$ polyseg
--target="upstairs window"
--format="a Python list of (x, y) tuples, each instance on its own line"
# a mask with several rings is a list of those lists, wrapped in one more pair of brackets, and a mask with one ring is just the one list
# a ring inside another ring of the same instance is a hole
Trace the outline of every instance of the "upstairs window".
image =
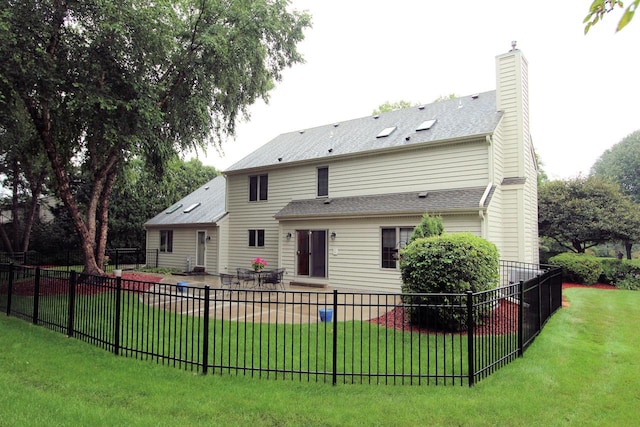
[(249, 177), (249, 201), (264, 201), (268, 200), (268, 175), (255, 175)]
[(328, 179), (329, 179), (328, 174), (328, 167), (319, 167), (317, 170), (317, 197), (327, 197), (329, 192), (328, 191), (328, 184), (329, 186)]

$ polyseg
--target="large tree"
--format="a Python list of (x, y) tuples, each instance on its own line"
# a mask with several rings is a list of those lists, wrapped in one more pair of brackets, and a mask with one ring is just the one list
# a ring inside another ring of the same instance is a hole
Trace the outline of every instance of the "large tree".
[(564, 181), (551, 181), (541, 186), (538, 194), (539, 234), (553, 240), (565, 248), (583, 254), (587, 248), (609, 241), (633, 240), (640, 228), (640, 217), (635, 206), (620, 191), (616, 184), (595, 176), (584, 178), (580, 177)]
[[(281, 70), (303, 60), (296, 48), (310, 22), (308, 14), (289, 10), (287, 0), (250, 0), (246, 1), (198, 0), (5, 0), (0, 6), (0, 93), (27, 112), (56, 179), (58, 193), (80, 238), (87, 273), (102, 273), (102, 263), (106, 242), (110, 194), (124, 159), (140, 154), (158, 168), (178, 150), (221, 143), (227, 135), (233, 135), (238, 117), (246, 117), (248, 106), (259, 98), (268, 99), (268, 92), (281, 77)], [(89, 194), (82, 204), (72, 185), (79, 180)]]
[(600, 176), (607, 178), (619, 184), (622, 191), (633, 199), (635, 202), (640, 204), (640, 129), (629, 135), (602, 154), (594, 164), (591, 169), (591, 173)]
[[(608, 179), (618, 184), (622, 192), (631, 198), (635, 204), (630, 207), (632, 217), (640, 215), (640, 130), (634, 132), (623, 139), (623, 140), (604, 152), (591, 168), (591, 174)], [(631, 259), (631, 249), (633, 244), (640, 241), (640, 227), (627, 232), (623, 232), (620, 239), (625, 246), (627, 258)], [(629, 223), (634, 224), (633, 218)]]

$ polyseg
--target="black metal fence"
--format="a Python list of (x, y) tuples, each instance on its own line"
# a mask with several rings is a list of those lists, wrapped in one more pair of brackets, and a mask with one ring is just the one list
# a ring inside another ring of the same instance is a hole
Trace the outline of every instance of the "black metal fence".
[[(548, 319), (561, 305), (561, 271), (557, 268), (517, 263), (501, 263), (502, 286), (492, 291), (461, 294), (404, 294), (230, 289), (151, 283), (108, 277), (87, 276), (70, 271), (60, 271), (22, 266), (0, 265), (0, 308), (3, 312), (94, 344), (116, 354), (206, 373), (222, 373), (260, 377), (337, 383), (448, 384), (472, 385), (522, 354)], [(421, 322), (410, 322), (408, 316), (442, 310), (462, 321), (462, 330), (441, 331), (430, 315), (414, 317)], [(515, 275), (523, 273), (532, 276), (525, 280)]]
[[(10, 254), (6, 252), (0, 252), (0, 263), (12, 263), (17, 265), (34, 266), (47, 266), (66, 267), (69, 269), (74, 266), (84, 266), (84, 255), (81, 250), (73, 249), (68, 249), (53, 253), (43, 253), (35, 251), (17, 252)], [(146, 264), (146, 252), (139, 248), (114, 248), (105, 250), (106, 263), (104, 270), (110, 272), (115, 269), (137, 269)]]

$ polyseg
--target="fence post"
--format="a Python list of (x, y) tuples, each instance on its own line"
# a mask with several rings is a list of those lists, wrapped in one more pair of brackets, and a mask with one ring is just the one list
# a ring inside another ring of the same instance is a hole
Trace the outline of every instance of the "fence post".
[(67, 325), (67, 337), (73, 337), (74, 333), (74, 326), (75, 304), (75, 299), (77, 279), (77, 274), (75, 270), (70, 271), (69, 284), (68, 306)]
[(115, 303), (114, 340), (114, 354), (119, 355), (120, 344), (121, 314), (121, 295), (122, 283), (121, 285), (122, 277), (116, 277), (116, 296)]
[(333, 340), (332, 344), (333, 348), (332, 359), (332, 385), (335, 386), (337, 385), (337, 361), (338, 325), (338, 316), (337, 305), (338, 293), (337, 289), (333, 289)]
[(519, 283), (519, 293), (518, 316), (518, 357), (523, 357), (524, 335), (524, 281), (520, 280)]
[(473, 301), (473, 291), (468, 290), (467, 293), (466, 305), (467, 307), (467, 319), (468, 363), (468, 377), (469, 387), (473, 386), (475, 377), (474, 350), (474, 329), (473, 310), (474, 306)]
[(204, 317), (203, 334), (202, 364), (203, 366), (202, 371), (203, 375), (206, 375), (208, 370), (208, 364), (209, 342), (209, 328), (210, 306), (210, 286), (206, 284), (204, 288), (205, 304), (203, 316)]
[(159, 250), (160, 249), (156, 248), (155, 266), (153, 267), (158, 268), (159, 266)]
[(39, 299), (40, 277), (40, 268), (36, 266), (35, 272), (34, 295), (33, 312), (32, 319), (33, 325), (37, 325), (38, 321)]
[(536, 334), (540, 332), (542, 328), (543, 323), (542, 316), (542, 292), (540, 282), (540, 278), (538, 275), (536, 278), (537, 291), (538, 299), (538, 327), (536, 333)]
[(13, 263), (9, 263), (8, 282), (8, 290), (7, 303), (6, 316), (10, 316), (11, 309), (12, 293), (13, 281), (14, 271), (14, 267)]

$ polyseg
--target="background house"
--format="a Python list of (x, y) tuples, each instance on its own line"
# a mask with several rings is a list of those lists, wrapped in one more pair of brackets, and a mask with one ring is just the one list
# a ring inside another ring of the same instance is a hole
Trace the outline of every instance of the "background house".
[[(502, 259), (537, 263), (537, 169), (529, 132), (527, 62), (518, 49), (496, 57), (496, 90), (430, 104), (283, 134), (252, 153), (226, 170), (226, 201), (225, 232), (219, 234), (219, 248), (227, 257), (219, 256), (215, 272), (235, 272), (236, 267), (249, 267), (251, 260), (258, 256), (267, 260), (269, 265), (287, 268), (286, 280), (300, 284), (327, 285), (339, 288), (398, 291), (401, 283), (396, 256), (424, 212), (442, 215), (446, 232), (468, 231), (488, 239), (498, 246)], [(194, 225), (183, 224), (194, 235)]]
[(146, 231), (147, 264), (168, 268), (174, 268), (186, 271), (204, 271), (215, 272), (219, 271), (222, 265), (227, 265), (227, 254), (220, 242), (225, 239), (227, 216), (225, 208), (225, 177), (218, 176), (154, 217), (144, 224)]

